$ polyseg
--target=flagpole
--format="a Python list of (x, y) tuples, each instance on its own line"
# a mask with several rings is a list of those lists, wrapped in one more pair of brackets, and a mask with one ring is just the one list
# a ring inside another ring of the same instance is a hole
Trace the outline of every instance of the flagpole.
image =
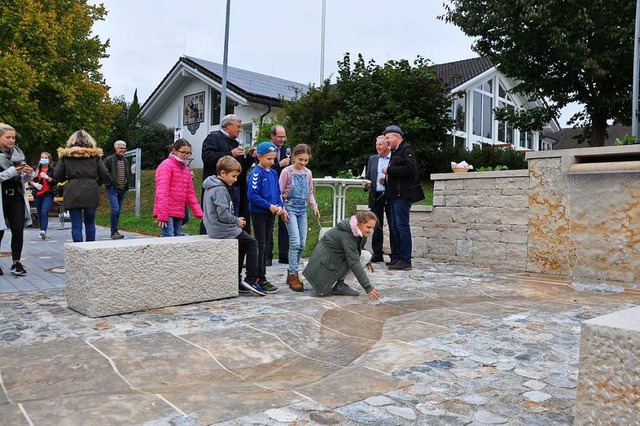
[(225, 34), (224, 44), (223, 63), (222, 81), (221, 94), (220, 117), (220, 123), (222, 119), (226, 114), (226, 103), (227, 81), (228, 52), (229, 29), (230, 15), (230, 0), (227, 0), (226, 7)]
[(324, 70), (325, 48), (325, 33), (326, 11), (326, 0), (322, 0), (322, 12), (321, 35), (321, 54), (320, 77), (320, 85), (324, 84)]

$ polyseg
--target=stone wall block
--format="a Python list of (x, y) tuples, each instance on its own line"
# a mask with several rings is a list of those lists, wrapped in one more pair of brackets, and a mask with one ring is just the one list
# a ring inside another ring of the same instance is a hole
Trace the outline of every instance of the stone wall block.
[(474, 241), (474, 242), (479, 241), (486, 241), (501, 242), (501, 234), (499, 231), (485, 230), (468, 230), (466, 236), (467, 234), (467, 239)]
[(186, 237), (132, 239), (65, 244), (66, 291), (68, 307), (91, 317), (97, 317), (238, 296), (237, 257), (237, 240), (223, 240), (211, 239), (206, 236), (184, 236)]
[(435, 207), (431, 215), (433, 223), (453, 223), (453, 214), (454, 208), (446, 207)]
[(479, 241), (473, 241), (473, 260), (480, 259), (484, 260), (489, 259), (498, 261), (506, 259), (506, 244), (502, 243)]
[(463, 224), (470, 223), (474, 223), (478, 218), (478, 209), (471, 207), (457, 207), (457, 208), (452, 209), (453, 222)]
[(640, 306), (599, 317), (584, 322), (582, 326), (580, 342), (579, 371), (574, 425), (628, 425), (637, 424), (640, 416)]

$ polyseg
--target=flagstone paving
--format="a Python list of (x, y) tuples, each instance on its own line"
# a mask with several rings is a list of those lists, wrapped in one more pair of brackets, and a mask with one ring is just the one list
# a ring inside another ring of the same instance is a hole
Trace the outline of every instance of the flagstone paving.
[[(563, 278), (525, 274), (500, 274), (490, 270), (435, 263), (417, 259), (412, 271), (392, 272), (382, 268), (372, 276), (383, 297), (373, 304), (365, 296), (316, 298), (311, 290), (296, 294), (284, 286), (285, 265), (269, 267), (269, 279), (282, 290), (264, 298), (249, 296), (94, 319), (67, 309), (60, 273), (44, 291), (22, 278), (0, 277), (6, 289), (0, 293), (0, 425), (242, 425), (337, 424), (414, 425), (480, 425), (489, 424), (534, 425), (573, 424), (580, 328), (584, 320), (640, 304), (640, 294), (576, 292)], [(47, 282), (46, 265), (62, 265), (62, 233), (58, 243), (28, 243), (24, 262), (31, 273)], [(105, 239), (109, 231), (101, 228), (98, 235)], [(52, 248), (43, 255), (42, 244)]]

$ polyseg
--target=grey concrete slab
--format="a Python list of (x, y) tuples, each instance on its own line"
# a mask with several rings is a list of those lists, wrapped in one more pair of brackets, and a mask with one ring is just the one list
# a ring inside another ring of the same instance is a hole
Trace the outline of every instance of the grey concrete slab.
[(187, 417), (156, 395), (144, 394), (102, 394), (100, 395), (86, 395), (69, 398), (62, 398), (49, 400), (33, 401), (24, 404), (25, 411), (34, 425), (81, 426), (109, 425), (171, 424)]

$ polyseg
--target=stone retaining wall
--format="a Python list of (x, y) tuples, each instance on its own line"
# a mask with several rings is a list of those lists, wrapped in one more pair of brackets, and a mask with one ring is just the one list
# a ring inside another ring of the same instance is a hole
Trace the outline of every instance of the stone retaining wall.
[(414, 256), (424, 257), (439, 261), (457, 262), (483, 267), (491, 267), (503, 270), (524, 271), (527, 263), (528, 199), (529, 176), (526, 170), (519, 171), (436, 174), (430, 176), (434, 182), (433, 210), (429, 212), (412, 211), (412, 230), (414, 237)]

